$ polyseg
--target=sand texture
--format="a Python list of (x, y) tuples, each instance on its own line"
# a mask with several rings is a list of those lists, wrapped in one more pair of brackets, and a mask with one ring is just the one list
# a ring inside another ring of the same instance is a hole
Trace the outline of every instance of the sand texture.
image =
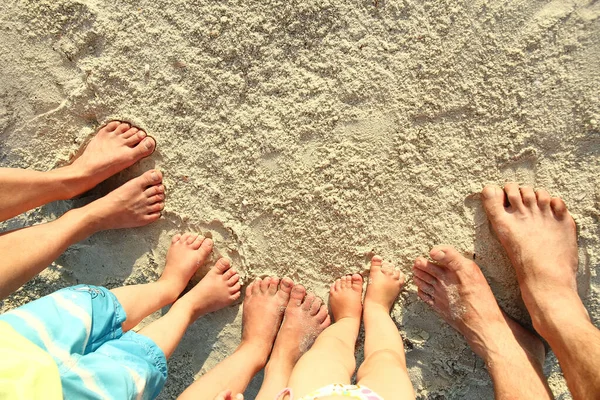
[[(2, 224), (6, 230), (51, 220), (150, 168), (163, 170), (168, 196), (163, 219), (146, 228), (100, 233), (70, 248), (56, 263), (2, 304), (4, 311), (70, 284), (83, 283), (111, 286), (155, 280), (161, 273), (171, 234), (188, 230), (212, 233), (218, 254), (230, 256), (246, 281), (269, 274), (291, 277), (326, 299), (330, 282), (343, 274), (364, 270), (373, 252), (393, 261), (410, 277), (412, 261), (438, 243), (452, 244), (478, 261), (504, 310), (528, 324), (512, 270), (484, 215), (478, 193), (484, 184), (511, 180), (544, 188), (565, 199), (579, 225), (581, 288), (594, 322), (599, 324), (600, 216), (600, 1), (536, 1), (300, 0), (148, 1), (116, 0), (3, 0), (0, 4), (0, 165), (45, 170), (64, 165), (104, 121), (123, 118), (141, 126), (158, 141), (157, 153), (76, 200), (51, 204)], [(392, 313), (405, 342), (410, 375), (419, 399), (492, 399), (493, 387), (484, 366), (461, 337), (418, 300), (410, 279)], [(194, 323), (170, 362), (170, 377), (161, 399), (172, 399), (197, 377), (233, 351), (240, 339), (241, 309), (238, 304)], [(550, 356), (544, 369), (558, 399), (570, 399), (555, 358)], [(260, 375), (246, 391), (252, 400), (260, 384)]]

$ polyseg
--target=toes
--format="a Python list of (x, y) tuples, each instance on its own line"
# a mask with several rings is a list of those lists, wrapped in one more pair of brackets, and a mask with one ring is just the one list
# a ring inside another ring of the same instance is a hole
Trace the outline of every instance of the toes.
[(151, 196), (148, 198), (147, 203), (148, 205), (152, 205), (161, 202), (163, 202), (165, 198), (164, 194), (156, 194), (158, 195)]
[(108, 132), (112, 132), (122, 123), (119, 121), (112, 121), (107, 124), (99, 129), (99, 133), (101, 131)]
[(568, 213), (566, 205), (562, 199), (557, 197), (553, 197), (550, 202), (550, 205), (553, 212), (556, 217), (561, 218), (565, 217)]
[(196, 234), (190, 234), (186, 239), (186, 244), (189, 245), (190, 245), (197, 239), (198, 235)]
[(433, 307), (434, 303), (434, 300), (432, 296), (424, 292), (419, 288), (417, 292), (417, 295), (427, 304)]
[(156, 195), (163, 195), (164, 197), (164, 185), (153, 185), (144, 190), (144, 195), (149, 198)]
[(191, 243), (190, 247), (194, 250), (198, 250), (199, 249), (206, 238), (202, 235), (198, 235), (195, 240)]
[(303, 300), (306, 294), (306, 289), (301, 285), (294, 285), (290, 295), (290, 303), (288, 304), (298, 307), (302, 304), (302, 300)]
[(382, 273), (386, 274), (387, 275), (392, 275), (394, 271), (394, 265), (387, 261), (383, 261), (383, 263), (381, 269)]
[(311, 307), (313, 302), (316, 300), (316, 296), (312, 293), (308, 293), (306, 296), (302, 305), (302, 309), (305, 311), (309, 311)]
[(123, 139), (128, 139), (131, 137), (136, 135), (139, 131), (139, 129), (133, 126), (125, 132), (120, 135)]
[(325, 305), (321, 305), (321, 306), (318, 311), (318, 312), (315, 317), (318, 323), (321, 324), (326, 320), (328, 316), (329, 316), (327, 307)]
[(164, 209), (164, 202), (158, 202), (147, 207), (147, 213), (158, 213)]
[(263, 279), (260, 286), (260, 289), (262, 293), (267, 293), (268, 291), (269, 285), (272, 279), (271, 277), (267, 277)]
[(285, 277), (287, 278), (283, 278), (280, 285), (279, 290), (289, 295), (294, 285), (293, 281), (289, 278)]
[(134, 147), (138, 153), (139, 158), (140, 157), (146, 157), (152, 154), (154, 151), (156, 147), (156, 143), (155, 139), (151, 137), (146, 135), (146, 137)]
[(160, 219), (161, 215), (160, 211), (155, 213), (150, 213), (143, 216), (142, 218), (144, 222), (144, 223), (148, 224)]
[(114, 131), (117, 135), (121, 135), (127, 131), (131, 128), (131, 125), (129, 123), (125, 122), (121, 122), (116, 128)]
[(277, 291), (279, 284), (279, 278), (273, 277), (272, 277), (269, 283), (268, 292), (269, 294), (274, 295), (278, 292)]
[(442, 268), (428, 261), (422, 257), (418, 257), (415, 261), (413, 267), (413, 271), (416, 269), (420, 270), (432, 276), (432, 277), (441, 278), (446, 274), (446, 271)]
[[(208, 257), (212, 251), (214, 243), (212, 239), (210, 238), (205, 238), (202, 242), (202, 243), (199, 249), (198, 248), (199, 256), (201, 262), (204, 262)], [(225, 258), (221, 259), (223, 260), (227, 260), (227, 263), (230, 265), (228, 260)]]
[(471, 261), (462, 256), (457, 250), (450, 246), (437, 246), (432, 249), (429, 256), (439, 264), (446, 267), (452, 271), (456, 271), (462, 268), (465, 262), (471, 262)]
[(133, 135), (124, 141), (127, 146), (133, 147), (135, 146), (147, 137), (147, 134), (143, 131), (142, 130), (138, 130), (135, 135)]
[(316, 316), (323, 304), (323, 301), (318, 297), (316, 297), (312, 303), (310, 307), (310, 315), (312, 316)]
[(522, 186), (518, 189), (520, 190), (521, 196), (523, 203), (526, 207), (532, 207), (532, 206), (537, 204), (537, 201), (535, 193), (532, 187), (526, 186)]
[[(227, 258), (221, 258), (216, 261), (214, 268), (217, 272), (222, 275), (226, 276), (226, 280), (232, 277), (235, 273), (235, 269), (231, 268), (231, 263), (229, 259)], [(207, 240), (211, 240), (209, 239), (207, 237), (203, 243)], [(230, 272), (233, 271), (233, 273)]]
[(373, 256), (371, 260), (371, 264), (370, 268), (371, 272), (376, 272), (380, 271), (383, 261), (383, 260), (380, 256), (376, 255), (374, 256)]
[(420, 280), (425, 282), (430, 285), (433, 285), (437, 283), (437, 278), (422, 270), (414, 267), (413, 272), (414, 277), (418, 277)]
[(239, 291), (235, 293), (230, 296), (231, 301), (237, 301), (241, 296), (241, 291)]
[(331, 318), (327, 313), (325, 320), (321, 323), (320, 327), (322, 331), (331, 325)]
[(173, 236), (172, 240), (172, 244), (173, 244), (180, 240), (181, 236), (180, 234), (177, 234)]
[(187, 240), (191, 235), (191, 233), (187, 232), (182, 235), (181, 234), (180, 241), (180, 242), (184, 244), (188, 241)]
[(416, 275), (414, 275), (413, 278), (414, 281), (419, 290), (431, 296), (433, 296), (435, 292), (435, 290), (434, 286), (428, 283), (420, 278)]
[(504, 186), (504, 190), (508, 199), (510, 206), (518, 210), (523, 210), (524, 208), (523, 200), (521, 194), (518, 184), (514, 183), (508, 183)]
[(489, 218), (492, 219), (497, 217), (506, 212), (504, 207), (505, 201), (505, 194), (503, 190), (498, 186), (494, 185), (488, 185), (483, 188), (482, 193), (482, 202), (485, 210)]
[(363, 279), (361, 275), (359, 274), (353, 274), (352, 276), (348, 278), (349, 283), (351, 288), (355, 291), (362, 292), (363, 284)]
[(551, 197), (549, 193), (544, 189), (540, 189), (536, 191), (536, 193), (537, 203), (539, 208), (544, 211), (549, 209), (551, 201)]
[(148, 187), (159, 184), (162, 180), (162, 174), (160, 171), (156, 170), (151, 170), (146, 172), (136, 179), (139, 179), (140, 181), (141, 186), (147, 189)]
[[(239, 282), (240, 278), (239, 274), (235, 273), (234, 274), (234, 275), (229, 278), (228, 278), (227, 282), (228, 286), (232, 287), (233, 286), (237, 283)], [(228, 273), (230, 272), (228, 271), (227, 271)]]
[(238, 282), (229, 288), (229, 293), (232, 295), (236, 293), (239, 293), (241, 288), (241, 284), (242, 283)]
[(334, 291), (338, 291), (341, 290), (342, 286), (342, 278), (338, 278), (334, 283)]
[(261, 289), (260, 288), (262, 283), (262, 279), (258, 278), (256, 278), (252, 285), (252, 294), (257, 295), (261, 293)]

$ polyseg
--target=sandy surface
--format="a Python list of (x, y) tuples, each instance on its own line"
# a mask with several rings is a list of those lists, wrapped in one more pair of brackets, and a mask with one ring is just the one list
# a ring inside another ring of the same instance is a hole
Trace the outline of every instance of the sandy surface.
[[(372, 251), (392, 260), (409, 275), (412, 260), (440, 242), (452, 244), (477, 259), (504, 309), (527, 324), (513, 273), (486, 220), (477, 193), (484, 184), (513, 180), (541, 187), (565, 198), (579, 225), (581, 285), (595, 323), (600, 321), (599, 299), (600, 169), (600, 1), (456, 1), (372, 0), (202, 1), (4, 0), (0, 5), (0, 165), (45, 170), (64, 164), (101, 123), (118, 117), (138, 123), (159, 141), (156, 155), (114, 178), (80, 200), (49, 205), (4, 223), (5, 230), (47, 221), (153, 166), (163, 170), (169, 196), (162, 220), (146, 228), (99, 234), (74, 246), (38, 278), (4, 302), (3, 311), (75, 282), (112, 286), (151, 281), (161, 273), (170, 235), (185, 230), (212, 232), (218, 253), (230, 256), (246, 280), (268, 274), (291, 277), (326, 299), (329, 282), (342, 274), (363, 270)], [(491, 399), (493, 388), (481, 360), (471, 352), (463, 339), (420, 302), (410, 282), (392, 313), (405, 340), (410, 376), (420, 399)], [(170, 377), (161, 399), (173, 398), (195, 379), (230, 353), (239, 342), (241, 311), (236, 305), (194, 323), (170, 362)], [(544, 368), (558, 399), (570, 399), (555, 358), (551, 356)], [(256, 379), (246, 393), (252, 399), (261, 381)]]

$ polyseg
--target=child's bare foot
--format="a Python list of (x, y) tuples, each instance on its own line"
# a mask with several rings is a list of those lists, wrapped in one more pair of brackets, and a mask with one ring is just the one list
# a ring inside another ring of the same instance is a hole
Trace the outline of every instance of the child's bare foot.
[(399, 270), (395, 270), (393, 266), (378, 256), (374, 256), (371, 261), (369, 280), (365, 297), (365, 309), (371, 305), (380, 305), (384, 307), (389, 311), (393, 305), (400, 292), (405, 280), (404, 275)]
[(247, 287), (243, 307), (243, 318), (242, 345), (252, 346), (259, 353), (265, 364), (271, 351), (282, 321), (284, 313), (290, 299), (290, 294), (294, 285), (292, 280), (288, 278), (284, 278), (280, 281), (278, 277), (268, 277), (264, 279), (258, 278)]
[(582, 317), (587, 318), (587, 314), (577, 294), (576, 275), (578, 268), (578, 257), (575, 222), (567, 210), (565, 203), (559, 198), (551, 198), (547, 191), (539, 189), (536, 193), (531, 187), (521, 187), (513, 183), (507, 183), (503, 190), (497, 186), (486, 186), (482, 192), (483, 204), (492, 226), (509, 257), (516, 272), (523, 299), (530, 313), (536, 329), (542, 328), (543, 320), (561, 310), (579, 313)]
[(430, 262), (422, 257), (417, 258), (413, 267), (414, 281), (418, 288), (418, 296), (436, 311), (444, 320), (465, 337), (473, 351), (487, 362), (502, 352), (506, 354), (507, 338), (513, 336), (521, 346), (541, 367), (545, 354), (543, 345), (538, 338), (503, 313), (497, 303), (489, 285), (478, 266), (472, 261), (462, 256), (451, 246), (437, 246), (431, 250), (430, 255), (435, 263)]
[(147, 136), (144, 131), (125, 122), (113, 121), (99, 129), (95, 136), (88, 144), (81, 155), (76, 159), (67, 168), (71, 170), (77, 178), (72, 187), (72, 195), (74, 196), (92, 188), (109, 177), (129, 167), (139, 160), (153, 154), (156, 144), (153, 138)]
[(319, 334), (330, 325), (331, 321), (328, 312), (327, 307), (320, 298), (311, 293), (307, 294), (305, 288), (301, 285), (295, 285), (291, 293), (291, 297), (286, 309), (283, 323), (277, 335), (273, 351), (273, 356), (278, 355), (284, 357), (294, 365), (303, 353), (304, 354), (310, 348)]
[(352, 318), (360, 321), (362, 310), (362, 300), (363, 280), (361, 274), (355, 274), (339, 278), (331, 285), (330, 292), (330, 305), (335, 322), (343, 318)]
[(146, 225), (159, 219), (164, 206), (164, 187), (162, 183), (162, 174), (156, 170), (150, 170), (140, 176), (129, 181), (105, 196), (91, 203), (80, 209), (90, 223), (94, 226), (96, 231), (112, 229), (130, 228)]
[[(238, 273), (231, 265), (230, 261), (225, 258), (220, 258), (207, 274), (203, 277), (201, 281), (175, 303), (180, 307), (185, 306), (191, 313), (192, 317), (192, 321), (208, 313), (227, 307), (240, 298), (241, 294), (240, 292), (241, 286)], [(204, 239), (206, 241), (211, 239)]]
[[(170, 287), (173, 295), (173, 302), (179, 296), (186, 286), (193, 275), (205, 262), (212, 251), (213, 245), (212, 239), (199, 235), (191, 233), (186, 233), (182, 235), (178, 234), (172, 238), (172, 243), (168, 251), (164, 270), (158, 282), (165, 284)], [(234, 275), (236, 270), (231, 268), (228, 273)]]

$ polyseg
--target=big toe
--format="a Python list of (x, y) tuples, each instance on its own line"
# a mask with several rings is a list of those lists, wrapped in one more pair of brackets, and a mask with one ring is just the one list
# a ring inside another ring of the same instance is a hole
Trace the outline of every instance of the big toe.
[(380, 271), (381, 271), (381, 267), (383, 263), (383, 258), (377, 255), (376, 255), (372, 257), (371, 261), (370, 270), (370, 274), (372, 275)]
[(289, 301), (290, 297), (294, 285), (293, 281), (289, 278), (283, 278), (280, 283), (278, 289), (277, 294), (282, 301), (286, 306)]
[(550, 202), (550, 205), (553, 212), (555, 216), (561, 219), (565, 217), (568, 213), (567, 208), (565, 203), (562, 199), (557, 197), (553, 197)]
[(435, 246), (430, 253), (430, 257), (440, 265), (448, 268), (449, 270), (456, 271), (462, 268), (466, 263), (471, 261), (467, 259), (459, 253), (456, 249), (451, 246)]
[[(225, 258), (221, 258), (216, 262), (215, 267), (215, 269), (219, 274), (224, 275), (231, 269), (231, 263), (229, 259)], [(227, 276), (228, 279), (232, 276), (234, 275), (232, 274), (229, 276)]]
[(301, 285), (295, 285), (291, 291), (289, 305), (292, 305), (297, 307), (301, 306), (302, 302), (303, 301), (306, 294), (306, 289)]
[(493, 219), (497, 218), (505, 212), (504, 203), (505, 205), (505, 192), (499, 186), (495, 185), (488, 185), (483, 188), (482, 193), (482, 198), (483, 206), (489, 218)]
[(144, 188), (150, 187), (151, 186), (160, 184), (162, 181), (163, 176), (161, 172), (158, 170), (154, 169), (146, 172), (139, 177), (138, 178), (140, 181), (140, 185)]
[(136, 144), (134, 148), (137, 153), (138, 157), (142, 158), (151, 155), (155, 151), (156, 147), (156, 140), (150, 136), (146, 135), (140, 142)]

